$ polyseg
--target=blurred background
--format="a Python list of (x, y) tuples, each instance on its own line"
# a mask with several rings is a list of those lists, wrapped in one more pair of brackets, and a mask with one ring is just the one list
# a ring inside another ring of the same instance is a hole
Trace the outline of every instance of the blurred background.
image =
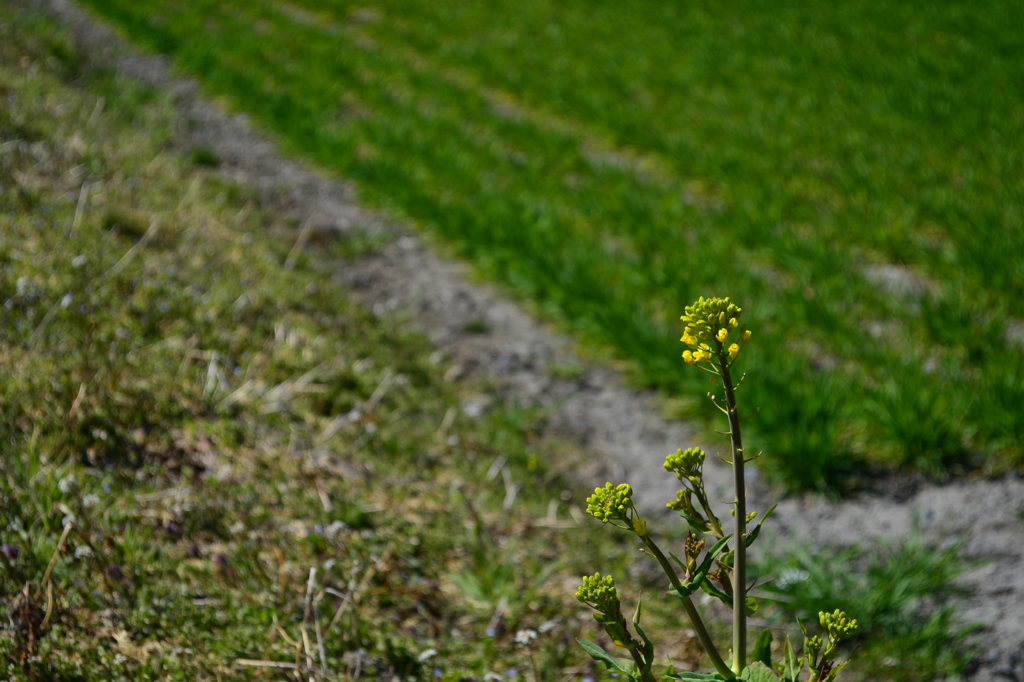
[[(1021, 222), (1024, 49), (1017, 3), (852, 2), (714, 3), (580, 0), (442, 3), (396, 0), (366, 5), (337, 0), (257, 1), (87, 0), (86, 4), (125, 29), (132, 38), (175, 58), (175, 63), (280, 136), (288, 148), (359, 182), (365, 196), (435, 232), (489, 276), (587, 341), (630, 362), (637, 383), (687, 397), (704, 381), (679, 363), (679, 314), (697, 295), (728, 295), (747, 309), (747, 321), (760, 339), (748, 399), (763, 408), (751, 427), (771, 458), (770, 475), (788, 488), (840, 492), (857, 485), (851, 473), (912, 468), (936, 477), (1021, 466), (1024, 393), (1024, 229)], [(680, 400), (679, 416), (708, 415), (708, 405)]]

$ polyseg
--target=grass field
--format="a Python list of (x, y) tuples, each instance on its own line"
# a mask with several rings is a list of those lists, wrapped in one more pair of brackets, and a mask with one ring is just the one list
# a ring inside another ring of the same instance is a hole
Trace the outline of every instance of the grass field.
[[(496, 405), (475, 419), (460, 411), (462, 401), (488, 391), (485, 385), (449, 381), (426, 340), (354, 307), (329, 277), (335, 260), (358, 252), (359, 244), (328, 240), (294, 252), (295, 228), (264, 209), (253, 192), (219, 178), (210, 155), (176, 152), (170, 132), (178, 126), (169, 97), (84, 64), (67, 37), (50, 23), (0, 10), (0, 428), (0, 661), (5, 679), (106, 680), (280, 679), (311, 668), (341, 679), (539, 680), (601, 678), (571, 638), (597, 636), (592, 617), (572, 599), (580, 575), (597, 570), (623, 576), (624, 599), (631, 607), (643, 590), (649, 633), (670, 644), (663, 652), (684, 668), (702, 664), (692, 633), (679, 636), (680, 614), (655, 596), (665, 589), (631, 559), (634, 548), (582, 519), (583, 494), (562, 476), (580, 454), (536, 433), (536, 413)], [(918, 547), (911, 551), (845, 552), (823, 565), (826, 549), (766, 560), (762, 572), (805, 571), (815, 579), (781, 584), (788, 611), (765, 604), (766, 623), (782, 629), (826, 604), (840, 605), (863, 620), (857, 663), (863, 675), (913, 681), (962, 670), (971, 656), (951, 606), (933, 599), (946, 594), (963, 561), (952, 551), (934, 553)], [(270, 661), (293, 668), (257, 669), (237, 660)], [(517, 644), (516, 634), (530, 629), (538, 639)], [(710, 627), (720, 635), (725, 620), (714, 618)]]
[[(209, 92), (252, 114), (291, 151), (358, 181), (366, 198), (418, 223), (543, 314), (556, 318), (592, 347), (629, 361), (635, 380), (674, 397), (694, 395), (702, 380), (679, 363), (678, 318), (683, 306), (702, 294), (730, 295), (745, 306), (759, 339), (747, 401), (762, 408), (750, 425), (776, 479), (792, 488), (842, 491), (853, 472), (910, 465), (940, 476), (964, 470), (999, 470), (1024, 463), (1023, 258), (1024, 52), (1019, 4), (917, 3), (683, 3), (566, 1), (429, 3), (413, 0), (382, 0), (371, 7), (338, 0), (132, 0), (85, 0), (85, 4), (123, 28), (132, 39), (172, 56), (181, 70), (200, 76)], [(708, 414), (710, 405), (679, 399), (679, 415)]]
[[(475, 420), (462, 414), (459, 404), (485, 387), (447, 383), (426, 342), (355, 308), (331, 280), (323, 249), (352, 250), (344, 243), (291, 255), (295, 230), (264, 211), (251, 191), (222, 181), (168, 146), (173, 119), (168, 97), (96, 71), (84, 71), (68, 40), (47, 23), (16, 19), (0, 12), (0, 216), (0, 488), (0, 677), (30, 680), (188, 680), (294, 676), (296, 670), (239, 667), (237, 659), (268, 660), (355, 678), (461, 679), (514, 668), (535, 680), (560, 677), (584, 664), (584, 654), (568, 643), (593, 627), (571, 595), (593, 552), (623, 571), (624, 555), (613, 539), (580, 534), (567, 507), (580, 498), (546, 462), (572, 462), (572, 455), (533, 434), (534, 414), (495, 407)], [(541, 633), (528, 647), (514, 642), (519, 629)]]

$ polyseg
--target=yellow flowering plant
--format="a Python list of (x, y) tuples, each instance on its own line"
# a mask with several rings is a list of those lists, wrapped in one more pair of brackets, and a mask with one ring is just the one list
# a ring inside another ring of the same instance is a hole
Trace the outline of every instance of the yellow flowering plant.
[[(758, 514), (747, 511), (744, 465), (758, 456), (748, 456), (742, 441), (740, 418), (735, 395), (746, 375), (734, 382), (732, 368), (753, 333), (739, 322), (743, 310), (726, 298), (701, 298), (685, 309), (682, 342), (689, 348), (681, 354), (685, 362), (713, 375), (712, 383), (723, 390), (720, 396), (709, 392), (708, 397), (727, 418), (735, 493), (731, 512), (734, 519), (733, 533), (727, 534), (720, 518), (713, 510), (703, 480), (704, 451), (698, 448), (680, 449), (665, 458), (664, 469), (675, 474), (682, 487), (666, 507), (677, 512), (689, 527), (682, 558), (662, 552), (633, 502), (633, 489), (625, 483), (597, 488), (587, 501), (587, 512), (604, 523), (635, 534), (665, 573), (670, 585), (669, 594), (678, 599), (714, 668), (714, 673), (677, 672), (670, 666), (655, 674), (654, 646), (642, 629), (639, 605), (631, 623), (639, 639), (635, 638), (622, 614), (613, 578), (599, 573), (585, 577), (576, 597), (596, 611), (595, 618), (617, 646), (627, 650), (631, 658), (617, 658), (593, 642), (578, 640), (586, 652), (613, 672), (636, 682), (659, 682), (669, 680), (747, 680), (751, 682), (832, 682), (846, 663), (837, 664), (834, 656), (838, 643), (856, 632), (858, 622), (840, 611), (818, 614), (826, 639), (809, 635), (801, 622), (805, 640), (799, 657), (787, 636), (782, 661), (771, 662), (771, 633), (766, 630), (759, 635), (751, 655), (747, 656), (747, 617), (759, 608), (756, 600), (748, 596), (747, 549), (757, 539), (763, 523), (776, 507), (769, 508), (754, 527), (747, 526)], [(716, 645), (690, 597), (699, 589), (722, 601), (732, 610), (732, 646), (728, 663)]]

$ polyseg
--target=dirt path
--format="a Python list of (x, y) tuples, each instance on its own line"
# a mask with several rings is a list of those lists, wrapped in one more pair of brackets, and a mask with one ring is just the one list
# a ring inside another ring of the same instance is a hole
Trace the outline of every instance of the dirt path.
[[(352, 187), (283, 157), (273, 142), (251, 128), (243, 115), (228, 116), (199, 94), (195, 82), (171, 76), (166, 58), (140, 55), (67, 0), (22, 0), (23, 4), (46, 9), (65, 21), (82, 48), (99, 62), (114, 63), (122, 74), (173, 92), (182, 119), (176, 142), (186, 148), (206, 147), (221, 158), (221, 173), (258, 188), (263, 201), (315, 232), (363, 230), (383, 238), (386, 245), (356, 261), (339, 265), (337, 276), (349, 285), (355, 299), (376, 312), (402, 314), (412, 328), (423, 331), (452, 364), (452, 374), (481, 375), (493, 380), (497, 394), (468, 401), (464, 408), (469, 414), (495, 399), (551, 407), (550, 431), (573, 438), (595, 456), (595, 465), (577, 473), (582, 480), (599, 485), (608, 479), (630, 481), (639, 491), (650, 512), (663, 511), (663, 501), (674, 497), (675, 482), (660, 466), (666, 453), (694, 444), (692, 428), (660, 417), (651, 394), (629, 389), (614, 370), (586, 365), (572, 352), (572, 341), (535, 321), (491, 287), (471, 281), (466, 266), (439, 257), (411, 230), (361, 206)], [(927, 540), (935, 542), (963, 535), (967, 552), (988, 562), (963, 580), (975, 592), (964, 605), (963, 621), (984, 623), (983, 653), (970, 680), (1024, 680), (1024, 567), (1020, 566), (1024, 537), (1024, 482), (1017, 476), (999, 480), (962, 482), (945, 486), (921, 485), (897, 495), (868, 495), (833, 506), (811, 499), (785, 499), (773, 520), (776, 529), (808, 541), (840, 546), (882, 536), (898, 542), (909, 535), (915, 515)], [(708, 476), (719, 498), (725, 497), (730, 477), (724, 466), (709, 458)], [(756, 509), (770, 498), (755, 479), (752, 492)], [(564, 367), (581, 367), (572, 378), (564, 378)]]

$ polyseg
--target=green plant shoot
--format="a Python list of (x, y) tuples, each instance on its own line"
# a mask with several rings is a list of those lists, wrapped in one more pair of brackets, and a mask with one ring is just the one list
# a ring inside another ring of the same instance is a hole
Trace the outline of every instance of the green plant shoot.
[[(748, 596), (747, 548), (757, 539), (764, 521), (776, 508), (768, 509), (754, 528), (747, 528), (758, 512), (747, 512), (744, 464), (758, 456), (748, 456), (743, 444), (736, 392), (747, 376), (734, 381), (732, 368), (751, 339), (752, 332), (739, 322), (743, 310), (726, 298), (701, 298), (685, 309), (683, 342), (689, 347), (682, 355), (684, 362), (713, 375), (712, 384), (722, 387), (722, 394), (708, 393), (708, 397), (727, 418), (735, 492), (732, 533), (727, 534), (719, 516), (712, 509), (703, 480), (704, 451), (698, 448), (680, 449), (666, 457), (664, 468), (675, 474), (683, 487), (667, 505), (684, 519), (689, 527), (682, 560), (670, 552), (671, 562), (650, 535), (648, 525), (634, 506), (632, 486), (624, 483), (596, 488), (587, 501), (587, 513), (604, 522), (635, 534), (664, 571), (670, 584), (669, 594), (678, 599), (716, 672), (710, 673), (677, 673), (670, 667), (655, 675), (654, 646), (641, 628), (639, 607), (631, 622), (640, 640), (634, 638), (622, 613), (613, 577), (599, 574), (584, 577), (576, 598), (596, 610), (595, 616), (615, 645), (628, 651), (630, 659), (615, 657), (594, 643), (578, 640), (588, 654), (614, 672), (635, 681), (678, 680), (735, 680), (799, 682), (832, 682), (847, 662), (837, 663), (835, 655), (838, 644), (856, 631), (858, 622), (840, 611), (818, 613), (825, 638), (806, 634), (800, 658), (787, 637), (783, 660), (772, 665), (769, 632), (762, 632), (752, 656), (747, 656), (747, 617), (758, 608), (756, 600)], [(731, 660), (727, 662), (710, 635), (690, 596), (700, 589), (717, 598), (732, 610)]]

